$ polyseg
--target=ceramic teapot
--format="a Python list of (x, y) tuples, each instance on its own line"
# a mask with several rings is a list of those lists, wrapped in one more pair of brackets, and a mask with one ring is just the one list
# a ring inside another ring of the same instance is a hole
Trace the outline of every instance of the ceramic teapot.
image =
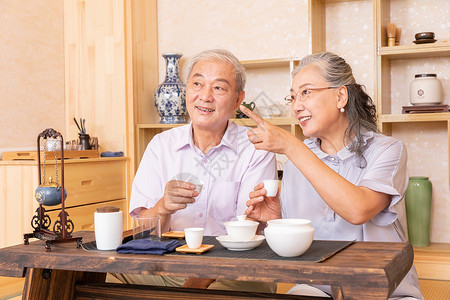
[[(40, 204), (48, 206), (52, 206), (56, 205), (61, 204), (62, 200), (61, 189), (62, 187), (57, 184), (58, 183), (52, 181), (52, 177), (50, 177), (48, 183), (46, 183), (39, 185), (35, 191), (35, 198)], [(67, 193), (65, 189), (64, 191), (64, 200), (66, 199), (67, 195)]]

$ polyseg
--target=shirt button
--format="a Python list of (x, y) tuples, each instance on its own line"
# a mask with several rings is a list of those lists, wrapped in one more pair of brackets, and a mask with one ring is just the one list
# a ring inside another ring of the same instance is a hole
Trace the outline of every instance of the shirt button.
[(203, 213), (199, 213), (199, 217), (203, 217)]
[(334, 161), (335, 161), (335, 157), (332, 157), (331, 160)]

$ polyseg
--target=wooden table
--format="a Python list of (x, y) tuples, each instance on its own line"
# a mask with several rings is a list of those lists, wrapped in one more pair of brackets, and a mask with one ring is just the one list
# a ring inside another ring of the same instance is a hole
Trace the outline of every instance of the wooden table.
[[(160, 289), (147, 286), (143, 287), (103, 283), (107, 272), (165, 275), (192, 277), (272, 282), (322, 284), (332, 286), (334, 299), (386, 299), (395, 289), (410, 269), (413, 261), (413, 247), (407, 243), (357, 242), (321, 263), (299, 262), (280, 260), (265, 260), (226, 258), (215, 258), (199, 255), (145, 255), (119, 254), (113, 251), (88, 251), (76, 248), (76, 243), (63, 243), (53, 245), (51, 252), (45, 252), (43, 241), (36, 241), (26, 245), (19, 245), (0, 249), (0, 276), (27, 277), (23, 294), (24, 299), (76, 299), (84, 299), (107, 295), (111, 298), (124, 299), (166, 299), (181, 295), (189, 299), (249, 299), (263, 295), (237, 293), (175, 288)], [(94, 239), (93, 232), (80, 232), (73, 236), (83, 236), (83, 243)], [(279, 296), (285, 299), (301, 299), (295, 296)], [(270, 293), (269, 298), (275, 296)]]

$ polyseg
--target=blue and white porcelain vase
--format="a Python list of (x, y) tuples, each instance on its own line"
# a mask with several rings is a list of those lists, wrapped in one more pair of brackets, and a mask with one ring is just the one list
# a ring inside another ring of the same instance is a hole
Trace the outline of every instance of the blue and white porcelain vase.
[(179, 62), (182, 54), (172, 53), (165, 53), (162, 55), (165, 59), (166, 63), (166, 76), (164, 82), (157, 86), (154, 92), (154, 100), (156, 108), (161, 118), (159, 123), (166, 124), (173, 124), (186, 123), (185, 117), (187, 112), (186, 107), (186, 85), (181, 80), (179, 73)]

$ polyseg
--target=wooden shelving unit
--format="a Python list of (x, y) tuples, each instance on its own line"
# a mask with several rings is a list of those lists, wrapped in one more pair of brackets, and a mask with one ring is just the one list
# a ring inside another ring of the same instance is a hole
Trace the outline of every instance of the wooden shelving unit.
[[(375, 41), (376, 71), (375, 101), (377, 105), (379, 129), (385, 134), (392, 135), (392, 124), (404, 124), (403, 127), (413, 123), (436, 122), (445, 122), (450, 150), (450, 113), (425, 113), (391, 114), (391, 80), (392, 74), (391, 65), (391, 61), (396, 60), (411, 60), (424, 58), (443, 57), (450, 57), (450, 43), (446, 42), (438, 42), (430, 44), (417, 44), (403, 45), (391, 47), (387, 47), (386, 28), (391, 18), (390, 0), (373, 0)], [(450, 244), (446, 243), (435, 243), (427, 247), (414, 247), (415, 258), (414, 261), (420, 279), (443, 280), (450, 280), (450, 273), (448, 272), (450, 265)]]
[(379, 113), (379, 127), (384, 134), (392, 135), (392, 124), (397, 123), (437, 122), (447, 122), (447, 133), (450, 147), (450, 113), (435, 113), (403, 114), (399, 115), (391, 114), (391, 75), (392, 77), (391, 64), (391, 60), (408, 59), (414, 59), (438, 57), (450, 57), (450, 43), (446, 42), (440, 42), (429, 44), (416, 44), (388, 47), (386, 40), (386, 27), (391, 17), (390, 0), (376, 0), (374, 3), (374, 10), (376, 51), (376, 79), (375, 100), (377, 104), (377, 110)]

